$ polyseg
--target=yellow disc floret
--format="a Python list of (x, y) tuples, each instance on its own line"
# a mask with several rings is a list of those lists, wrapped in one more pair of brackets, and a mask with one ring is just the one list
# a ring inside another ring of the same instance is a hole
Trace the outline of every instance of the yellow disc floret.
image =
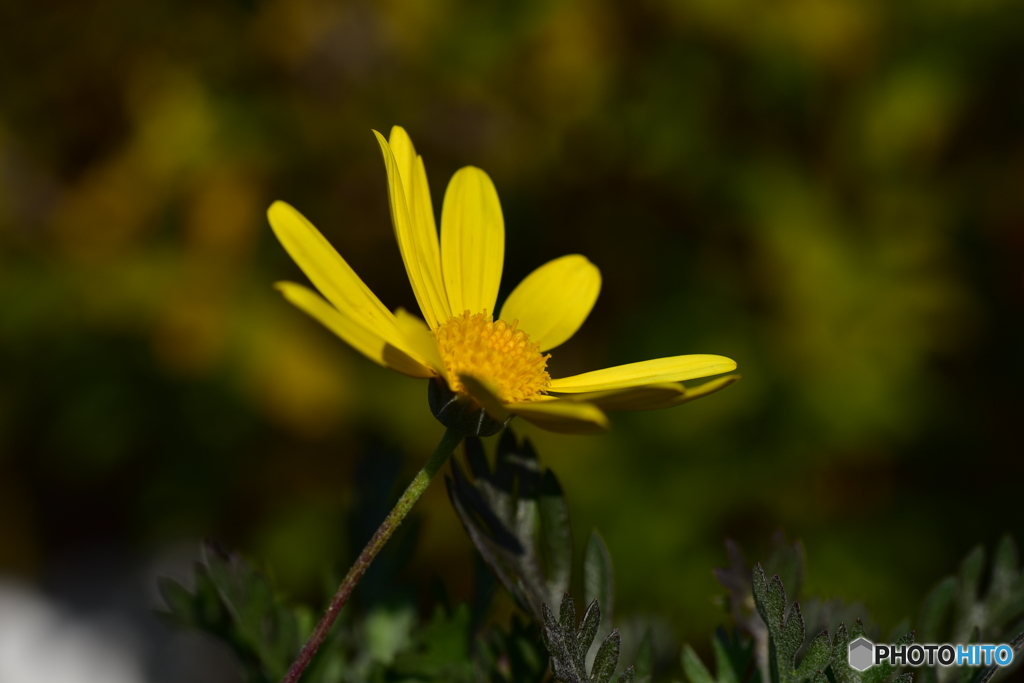
[(539, 344), (531, 342), (528, 334), (518, 329), (517, 319), (510, 324), (502, 320), (494, 321), (487, 312), (471, 314), (468, 310), (461, 315), (455, 316), (439, 327), (434, 332), (447, 372), (451, 389), (460, 394), (468, 394), (458, 376), (465, 373), (484, 381), (497, 391), (501, 401), (505, 403), (534, 400), (542, 395), (551, 381), (545, 366), (550, 356), (541, 354)]

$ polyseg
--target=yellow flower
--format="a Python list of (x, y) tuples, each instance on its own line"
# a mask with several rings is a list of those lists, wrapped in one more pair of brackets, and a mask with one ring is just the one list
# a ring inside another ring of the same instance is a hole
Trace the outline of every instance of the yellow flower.
[(488, 175), (476, 167), (461, 168), (450, 181), (443, 202), (439, 240), (423, 162), (404, 129), (395, 126), (388, 141), (376, 131), (387, 171), (392, 219), (402, 258), (425, 322), (401, 309), (392, 314), (361, 280), (314, 226), (291, 206), (278, 200), (268, 210), (269, 221), (280, 242), (325, 298), (298, 283), (282, 282), (276, 285), (286, 298), (376, 363), (413, 377), (432, 379), (430, 397), (432, 410), (444, 424), (479, 418), (476, 433), (493, 433), (514, 414), (547, 430), (566, 433), (600, 432), (609, 426), (604, 410), (642, 410), (669, 407), (710, 394), (733, 382), (737, 377), (723, 377), (689, 390), (679, 382), (733, 371), (736, 362), (718, 355), (684, 355), (629, 364), (562, 378), (551, 378), (547, 371), (548, 351), (568, 340), (584, 322), (596, 300), (602, 283), (598, 268), (581, 255), (562, 256), (536, 269), (517, 286), (505, 301), (497, 320), (493, 319), (504, 259), (504, 222), (496, 190)]

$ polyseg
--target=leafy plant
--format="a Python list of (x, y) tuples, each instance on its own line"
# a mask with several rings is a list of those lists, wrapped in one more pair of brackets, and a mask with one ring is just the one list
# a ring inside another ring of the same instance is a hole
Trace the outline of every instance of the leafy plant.
[(796, 656), (804, 641), (805, 628), (798, 601), (788, 608), (784, 587), (778, 574), (768, 581), (761, 566), (756, 565), (753, 576), (753, 593), (757, 610), (768, 629), (768, 651), (769, 673), (771, 683), (801, 683), (809, 678), (816, 683), (824, 681), (824, 671), (832, 661), (832, 646), (827, 631), (822, 631), (812, 641), (799, 666), (796, 665)]
[[(881, 683), (889, 679), (897, 668), (886, 663), (860, 673), (849, 666), (847, 658), (848, 643), (865, 634), (863, 622), (855, 616), (860, 605), (848, 605), (839, 601), (808, 601), (810, 618), (806, 619), (800, 601), (788, 601), (782, 574), (795, 586), (794, 595), (798, 595), (805, 571), (805, 555), (800, 542), (789, 543), (780, 532), (773, 537), (766, 565), (778, 570), (770, 580), (761, 564), (749, 570), (740, 547), (728, 540), (726, 546), (731, 566), (716, 570), (715, 575), (726, 589), (728, 607), (738, 630), (730, 636), (724, 629), (719, 629), (712, 641), (717, 676), (713, 676), (689, 645), (684, 646), (682, 656), (683, 669), (691, 683), (807, 683)], [(913, 643), (914, 634), (910, 631), (896, 641), (901, 644)], [(830, 640), (828, 626), (836, 620), (840, 620), (835, 637)], [(894, 683), (910, 683), (911, 673), (895, 679)], [(856, 624), (849, 632), (844, 623), (849, 620)]]
[[(589, 536), (580, 570), (587, 609), (577, 624), (576, 604), (568, 592), (572, 570), (572, 536), (567, 505), (556, 475), (541, 466), (532, 445), (507, 429), (498, 441), (492, 468), (478, 438), (466, 440), (466, 460), (472, 480), (454, 459), (446, 483), (451, 503), (479, 553), (476, 597), (472, 602), (451, 606), (442, 598), (421, 621), (412, 592), (398, 589), (400, 564), (409, 557), (415, 542), (416, 524), (405, 527), (406, 538), (393, 556), (383, 556), (378, 575), (362, 587), (361, 600), (346, 608), (301, 680), (305, 683), (441, 683), (611, 683), (651, 680), (654, 674), (654, 649), (650, 629), (638, 644), (633, 664), (616, 677), (625, 631), (611, 628), (615, 580), (610, 552), (596, 531)], [(878, 664), (860, 673), (848, 664), (848, 646), (859, 637), (878, 638), (859, 603), (799, 598), (806, 564), (803, 546), (776, 533), (764, 563), (749, 567), (738, 545), (726, 542), (729, 565), (714, 572), (726, 591), (725, 604), (735, 629), (718, 628), (711, 639), (714, 675), (688, 643), (681, 648), (681, 668), (689, 683), (911, 683), (916, 674), (920, 683), (984, 683), (1008, 671), (995, 666), (931, 668), (902, 673), (892, 664)], [(192, 589), (167, 578), (158, 583), (171, 622), (211, 634), (232, 646), (247, 683), (277, 683), (313, 625), (313, 609), (284, 602), (264, 575), (243, 558), (206, 543), (195, 569)], [(925, 599), (916, 633), (903, 624), (885, 642), (1008, 642), (1018, 652), (1024, 644), (1024, 580), (1013, 541), (1006, 537), (996, 549), (986, 577), (984, 551), (977, 547), (963, 562), (957, 575), (942, 579)], [(494, 581), (492, 574), (522, 609), (506, 626), (486, 622)], [(386, 488), (396, 467), (384, 458), (368, 476)], [(381, 511), (355, 509), (353, 519), (371, 522)], [(366, 494), (360, 508), (381, 507), (381, 499)], [(557, 618), (549, 606), (559, 602)]]
[[(577, 628), (575, 604), (569, 594), (565, 593), (562, 600), (557, 621), (545, 603), (542, 608), (544, 621), (543, 633), (545, 642), (551, 655), (551, 664), (555, 677), (564, 683), (608, 683), (614, 674), (619, 659), (620, 639), (618, 630), (614, 629), (601, 643), (588, 674), (586, 654), (596, 640), (601, 619), (599, 603), (595, 600), (590, 603)], [(632, 683), (635, 671), (631, 665), (617, 679), (618, 683)]]
[[(593, 676), (611, 676), (619, 657), (621, 635), (609, 626), (614, 602), (614, 577), (610, 553), (596, 530), (589, 536), (583, 564), (584, 595), (589, 607), (578, 631), (564, 620), (575, 620), (575, 606), (567, 591), (572, 567), (572, 532), (563, 491), (552, 471), (541, 468), (531, 442), (519, 439), (507, 428), (498, 441), (493, 471), (489, 466), (481, 442), (475, 438), (466, 439), (466, 459), (475, 481), (469, 481), (456, 461), (452, 461), (452, 477), (446, 479), (450, 499), (467, 533), (483, 559), (523, 610), (543, 625), (543, 639), (548, 648), (555, 677), (566, 682), (599, 680)], [(652, 671), (653, 652), (649, 636), (641, 642), (636, 667), (647, 677)], [(560, 619), (555, 623), (548, 606), (560, 598)], [(633, 680), (634, 668), (630, 667), (628, 680)]]
[[(1011, 642), (1015, 652), (1020, 650), (1024, 633), (1024, 575), (1019, 567), (1017, 547), (1012, 538), (1006, 535), (999, 543), (992, 557), (987, 590), (982, 594), (985, 564), (985, 552), (981, 546), (975, 547), (962, 562), (958, 574), (946, 577), (937, 583), (924, 601), (919, 618), (919, 629), (922, 641), (962, 643), (986, 642), (990, 643)], [(982, 669), (953, 666), (941, 672), (938, 668), (923, 668), (920, 683), (971, 681), (976, 682), (987, 680), (997, 672), (995, 665)]]
[[(857, 620), (853, 628), (848, 632), (844, 624), (840, 625), (835, 637), (833, 650), (832, 669), (833, 676), (838, 683), (883, 683), (896, 671), (897, 667), (889, 662), (881, 663), (861, 672), (856, 670), (849, 666), (847, 654), (850, 642), (866, 635), (862, 621)], [(908, 632), (896, 640), (894, 644), (904, 646), (913, 643), (915, 639), (915, 632)], [(914, 677), (913, 673), (905, 673), (894, 679), (894, 683), (911, 683)]]
[(202, 562), (196, 563), (194, 575), (195, 586), (192, 592), (174, 580), (164, 577), (158, 579), (158, 588), (168, 608), (167, 617), (174, 623), (213, 634), (228, 643), (238, 656), (246, 680), (251, 682), (276, 681), (283, 675), (300, 645), (297, 614), (282, 604), (263, 576), (239, 556), (227, 553), (210, 543), (203, 545)]
[[(762, 680), (768, 680), (769, 636), (767, 625), (757, 611), (754, 598), (751, 566), (747, 563), (741, 548), (730, 539), (725, 542), (729, 567), (714, 569), (714, 575), (727, 591), (727, 606), (737, 628), (751, 637), (754, 642), (753, 652)], [(776, 532), (772, 538), (768, 557), (764, 564), (770, 573), (777, 575), (785, 584), (790, 586), (795, 598), (799, 595), (806, 564), (804, 548), (799, 541), (790, 543), (781, 532)]]

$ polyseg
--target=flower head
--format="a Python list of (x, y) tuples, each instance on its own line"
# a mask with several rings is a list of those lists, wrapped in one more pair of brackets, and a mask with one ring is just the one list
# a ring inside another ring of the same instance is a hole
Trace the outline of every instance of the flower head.
[(633, 363), (554, 380), (546, 369), (551, 350), (572, 337), (589, 314), (601, 289), (599, 269), (581, 255), (562, 256), (536, 269), (512, 291), (495, 319), (494, 314), (504, 260), (504, 222), (496, 190), (488, 175), (476, 167), (463, 167), (452, 178), (444, 196), (439, 240), (423, 162), (403, 128), (393, 127), (389, 141), (375, 131), (387, 171), (392, 220), (397, 241), (423, 320), (401, 309), (389, 311), (311, 223), (288, 204), (278, 201), (267, 210), (270, 223), (281, 243), (323, 296), (295, 282), (276, 285), (288, 300), (312, 316), (373, 361), (413, 377), (431, 379), (430, 405), (441, 422), (480, 434), (493, 433), (514, 414), (551, 431), (574, 433), (602, 432), (609, 425), (604, 410), (644, 410), (674, 406), (717, 391), (736, 380), (735, 376), (722, 377), (695, 388), (684, 388), (681, 381), (731, 372), (736, 362), (718, 355), (685, 355)]

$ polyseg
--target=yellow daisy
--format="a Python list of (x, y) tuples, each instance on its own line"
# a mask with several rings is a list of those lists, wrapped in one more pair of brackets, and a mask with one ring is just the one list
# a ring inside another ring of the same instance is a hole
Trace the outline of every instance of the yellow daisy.
[(395, 126), (388, 141), (375, 130), (387, 171), (392, 221), (403, 261), (424, 321), (401, 309), (392, 314), (306, 217), (284, 202), (276, 201), (267, 212), (276, 237), (324, 297), (299, 284), (284, 281), (276, 285), (286, 298), (374, 362), (413, 377), (430, 379), (429, 401), (436, 417), (447, 426), (482, 435), (494, 433), (515, 414), (547, 430), (566, 433), (594, 433), (608, 428), (605, 410), (644, 410), (675, 406), (719, 390), (738, 378), (729, 375), (688, 390), (680, 382), (733, 371), (737, 363), (718, 355), (685, 355), (627, 364), (563, 378), (551, 378), (547, 370), (548, 352), (569, 339), (589, 315), (602, 285), (599, 269), (581, 255), (562, 256), (536, 269), (514, 289), (493, 319), (504, 259), (504, 220), (496, 191), (489, 175), (475, 167), (463, 167), (451, 179), (444, 197), (439, 240), (424, 166), (404, 128)]

